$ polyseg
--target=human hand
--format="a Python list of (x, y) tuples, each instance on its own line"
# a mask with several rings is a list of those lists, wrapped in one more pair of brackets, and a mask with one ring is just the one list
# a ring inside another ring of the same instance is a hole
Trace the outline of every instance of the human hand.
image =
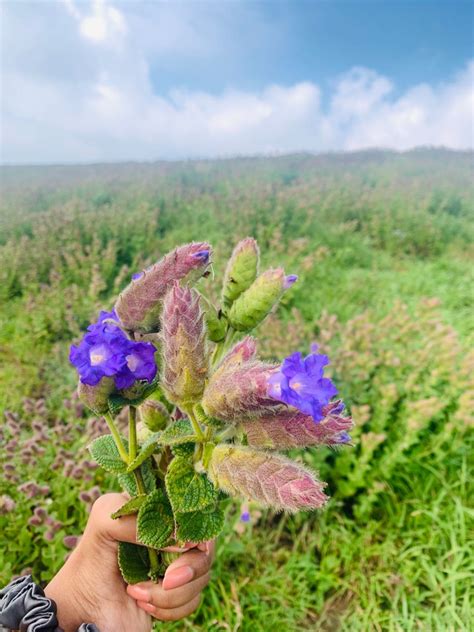
[[(127, 516), (114, 521), (109, 516), (129, 499), (123, 494), (105, 494), (94, 503), (84, 534), (71, 556), (45, 589), (46, 595), (57, 603), (59, 624), (67, 632), (75, 632), (82, 622), (94, 623), (103, 632), (150, 632), (152, 625), (152, 617), (167, 621), (178, 620), (192, 613), (199, 605), (201, 591), (207, 585), (214, 552), (214, 542), (206, 543), (185, 552), (167, 568), (164, 578), (157, 583), (147, 582), (127, 586), (120, 573), (117, 563), (118, 541), (137, 543), (136, 536), (136, 516)], [(183, 551), (172, 547), (166, 550)]]

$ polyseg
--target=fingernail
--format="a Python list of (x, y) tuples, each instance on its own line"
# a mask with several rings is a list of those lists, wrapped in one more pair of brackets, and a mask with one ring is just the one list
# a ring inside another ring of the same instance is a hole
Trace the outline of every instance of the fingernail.
[(188, 549), (193, 548), (197, 546), (196, 543), (192, 542), (187, 542), (184, 546), (185, 549)]
[(164, 590), (167, 590), (179, 587), (191, 581), (194, 576), (194, 570), (189, 566), (182, 566), (166, 572), (164, 577), (162, 586)]
[(147, 602), (151, 599), (151, 593), (149, 589), (135, 585), (128, 586), (127, 592), (135, 599)]

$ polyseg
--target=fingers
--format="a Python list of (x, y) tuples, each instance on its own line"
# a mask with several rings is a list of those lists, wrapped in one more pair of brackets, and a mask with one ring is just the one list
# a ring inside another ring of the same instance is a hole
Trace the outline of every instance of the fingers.
[(163, 580), (156, 584), (152, 582), (143, 582), (126, 588), (130, 596), (137, 600), (137, 605), (156, 618), (165, 621), (177, 620), (190, 614), (198, 607), (200, 599), (200, 593), (208, 583), (210, 578), (209, 572), (211, 564), (211, 555), (195, 549), (184, 554), (169, 566)]
[(167, 610), (156, 607), (152, 604), (143, 602), (137, 602), (138, 605), (152, 616), (162, 621), (176, 621), (187, 617), (191, 614), (198, 608), (200, 601), (200, 595), (198, 595), (184, 606), (174, 609)]

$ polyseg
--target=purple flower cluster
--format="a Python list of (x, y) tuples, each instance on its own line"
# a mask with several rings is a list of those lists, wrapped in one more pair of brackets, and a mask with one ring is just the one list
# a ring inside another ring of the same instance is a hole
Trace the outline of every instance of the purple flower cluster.
[(268, 394), (272, 398), (290, 405), (311, 416), (317, 423), (325, 417), (323, 408), (338, 391), (330, 379), (323, 377), (324, 367), (330, 362), (326, 355), (316, 353), (317, 346), (313, 345), (312, 352), (304, 358), (300, 352), (296, 352), (285, 358), (279, 370), (271, 375), (268, 380), (269, 387)]
[(97, 385), (103, 377), (114, 377), (116, 389), (125, 389), (131, 387), (136, 380), (146, 380), (151, 383), (157, 373), (157, 366), (155, 360), (155, 347), (149, 342), (136, 342), (129, 339), (118, 325), (118, 318), (115, 311), (107, 312), (102, 311), (97, 322), (90, 325), (79, 346), (72, 345), (69, 358), (78, 371), (82, 383), (92, 386)]

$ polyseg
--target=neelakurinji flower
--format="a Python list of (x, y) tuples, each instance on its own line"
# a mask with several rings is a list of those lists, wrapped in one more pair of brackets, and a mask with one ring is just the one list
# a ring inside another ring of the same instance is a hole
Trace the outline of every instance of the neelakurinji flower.
[(323, 377), (324, 368), (329, 362), (327, 355), (315, 353), (316, 347), (312, 345), (312, 352), (304, 358), (300, 352), (296, 352), (285, 358), (279, 370), (271, 375), (268, 380), (269, 387), (268, 392), (269, 396), (279, 401), (286, 403), (311, 416), (315, 422), (321, 421), (324, 417), (323, 407), (328, 404), (331, 398), (336, 395), (338, 391), (330, 379)]
[(120, 327), (110, 321), (117, 321), (116, 311), (108, 312), (102, 311), (97, 322), (89, 325), (88, 330), (78, 346), (71, 346), (69, 359), (78, 371), (82, 383), (91, 386), (97, 385), (103, 377), (115, 377), (115, 388), (122, 389), (129, 388), (135, 381), (144, 379), (150, 382), (155, 378), (157, 368), (154, 356), (155, 348), (151, 343), (143, 342), (134, 342), (127, 337)]

